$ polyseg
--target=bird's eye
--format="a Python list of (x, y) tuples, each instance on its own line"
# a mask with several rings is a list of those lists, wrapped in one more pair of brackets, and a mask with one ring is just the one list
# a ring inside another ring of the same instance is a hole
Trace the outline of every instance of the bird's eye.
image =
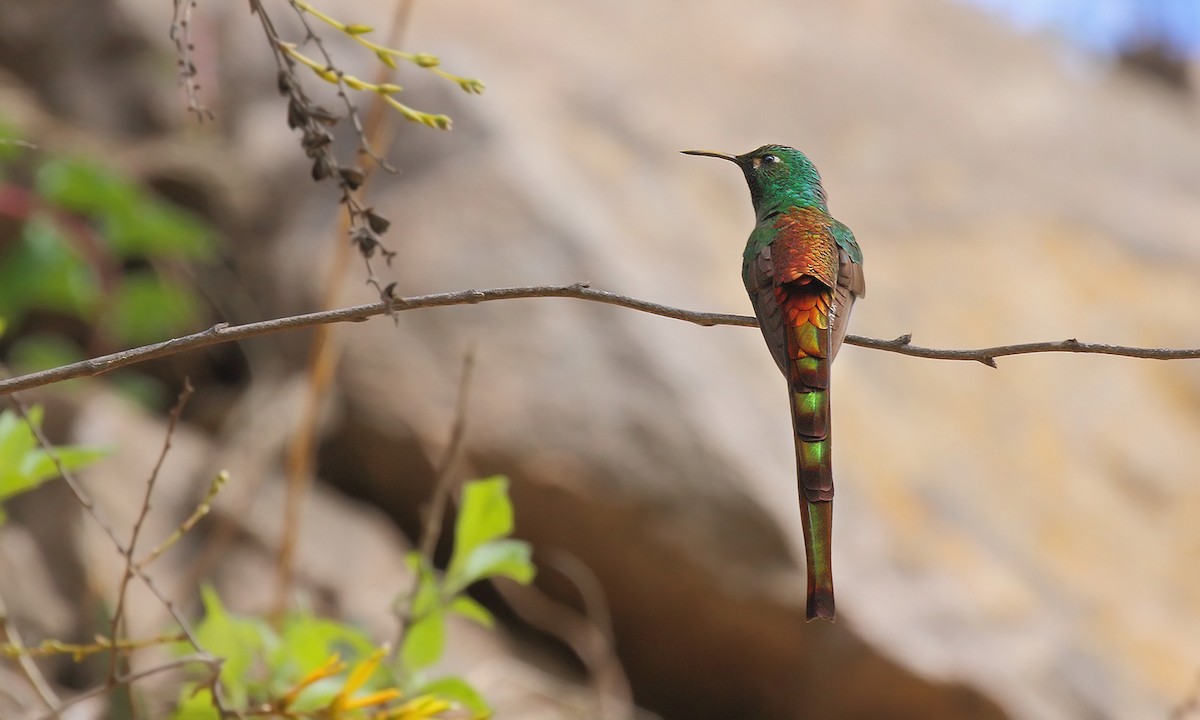
[(775, 155), (769, 154), (762, 157), (761, 162), (764, 164), (773, 164), (779, 162), (779, 158)]

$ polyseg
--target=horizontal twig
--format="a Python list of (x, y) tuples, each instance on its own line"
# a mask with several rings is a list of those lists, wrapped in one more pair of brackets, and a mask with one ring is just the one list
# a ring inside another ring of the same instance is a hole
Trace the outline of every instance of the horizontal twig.
[[(585, 282), (570, 285), (534, 286), (471, 290), (415, 296), (332, 310), (284, 317), (239, 325), (220, 323), (197, 333), (0, 381), (0, 396), (75, 378), (96, 376), (116, 369), (202, 347), (285, 331), (333, 323), (363, 321), (377, 315), (423, 308), (461, 305), (524, 298), (573, 298), (609, 304), (705, 326), (757, 327), (755, 317), (732, 314), (700, 312), (676, 308), (590, 288)], [(847, 344), (921, 358), (979, 362), (995, 368), (997, 358), (1014, 355), (1056, 352), (1099, 354), (1163, 360), (1200, 358), (1200, 349), (1143, 348), (1079, 342), (1075, 339), (1007, 345), (976, 349), (936, 349), (912, 345), (909, 335), (887, 340), (848, 335), (845, 340)]]

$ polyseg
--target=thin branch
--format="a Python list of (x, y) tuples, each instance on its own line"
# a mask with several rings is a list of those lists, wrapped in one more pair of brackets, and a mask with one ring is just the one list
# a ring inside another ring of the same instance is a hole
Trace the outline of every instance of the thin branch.
[[(296, 315), (233, 326), (221, 322), (201, 332), (0, 381), (0, 396), (75, 378), (96, 376), (116, 369), (198, 348), (291, 330), (342, 322), (361, 322), (378, 315), (432, 307), (454, 306), (523, 298), (571, 298), (614, 305), (708, 327), (720, 325), (756, 328), (758, 322), (753, 317), (733, 314), (700, 312), (677, 308), (590, 288), (585, 282), (570, 285), (531, 286), (459, 291), (401, 298), (333, 310)], [(1098, 354), (1157, 360), (1200, 359), (1200, 349), (1145, 348), (1081, 342), (1075, 339), (997, 346), (978, 349), (937, 349), (911, 345), (911, 335), (886, 340), (847, 335), (846, 344), (922, 358), (979, 362), (995, 368), (997, 358), (1014, 355), (1055, 352)]]
[(189, 379), (185, 377), (183, 387), (179, 394), (175, 405), (170, 412), (167, 429), (161, 450), (147, 481), (144, 495), (140, 510), (133, 527), (129, 544), (124, 548), (125, 568), (120, 584), (114, 612), (111, 621), (110, 635), (112, 642), (108, 679), (112, 683), (120, 669), (118, 645), (129, 583), (141, 566), (135, 563), (133, 555), (144, 523), (150, 511), (153, 492), (163, 464), (171, 446), (171, 442), (183, 410), (194, 391)]
[(16, 660), (20, 669), (41, 700), (52, 712), (51, 717), (58, 718), (58, 713), (54, 709), (59, 706), (61, 702), (35, 663), (30, 653), (27, 652), (20, 635), (15, 627), (11, 625), (7, 609), (1, 597), (0, 599), (0, 640), (10, 644), (17, 650)]
[(922, 358), (961, 361), (974, 361), (996, 368), (996, 359), (1001, 357), (1045, 353), (1056, 353), (1099, 354), (1144, 359), (1168, 360), (1189, 359), (1200, 359), (1200, 348), (1149, 348), (1082, 342), (1074, 338), (1055, 341), (1044, 341), (1005, 345), (974, 349), (938, 349), (911, 345), (911, 335), (907, 334), (892, 340), (886, 340), (849, 335), (845, 339), (846, 344)]
[(124, 652), (129, 652), (162, 645), (186, 642), (186, 637), (181, 633), (134, 640), (126, 639), (113, 643), (109, 638), (97, 635), (92, 643), (86, 644), (66, 643), (55, 640), (44, 640), (36, 646), (31, 647), (21, 646), (13, 642), (6, 644), (0, 644), (0, 656), (11, 658), (26, 656), (34, 658), (69, 655), (76, 664), (94, 654), (110, 651), (114, 645)]
[(197, 522), (211, 511), (212, 504), (216, 496), (229, 479), (229, 472), (222, 470), (215, 475), (204, 498), (188, 517), (163, 541), (144, 557), (135, 563), (136, 570), (141, 571), (155, 561), (195, 526)]
[(56, 708), (38, 718), (38, 720), (50, 720), (57, 717), (68, 708), (90, 698), (105, 694), (118, 686), (124, 686), (153, 675), (172, 670), (180, 669), (193, 664), (205, 664), (212, 668), (215, 673), (219, 672), (219, 668), (222, 661), (206, 654), (200, 653), (181, 657), (169, 662), (138, 672), (120, 676), (111, 681), (96, 686), (91, 689), (73, 697), (62, 703)]
[[(453, 486), (453, 468), (461, 452), (465, 437), (470, 387), (475, 361), (475, 350), (472, 346), (464, 357), (454, 416), (447, 446), (436, 469), (433, 493), (417, 550), (431, 568)], [(401, 614), (398, 635), (392, 650), (393, 655), (400, 652), (408, 631), (417, 618), (413, 617), (412, 608), (424, 571), (419, 569), (414, 576), (413, 589), (408, 595), (408, 607)]]
[(454, 417), (447, 446), (436, 470), (434, 492), (430, 503), (429, 512), (419, 546), (420, 553), (431, 562), (436, 546), (441, 534), (441, 528), (453, 486), (453, 468), (461, 452), (465, 436), (470, 386), (475, 363), (475, 351), (472, 347), (466, 353), (463, 362)]

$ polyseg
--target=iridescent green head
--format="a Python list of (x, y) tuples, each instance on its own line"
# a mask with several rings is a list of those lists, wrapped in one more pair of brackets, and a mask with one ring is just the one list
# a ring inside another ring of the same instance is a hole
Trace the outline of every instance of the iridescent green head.
[(817, 169), (803, 153), (791, 147), (771, 144), (741, 155), (733, 155), (719, 152), (699, 150), (682, 151), (686, 154), (721, 158), (735, 163), (742, 169), (751, 193), (756, 215), (760, 220), (793, 206), (818, 208), (827, 212), (826, 200)]

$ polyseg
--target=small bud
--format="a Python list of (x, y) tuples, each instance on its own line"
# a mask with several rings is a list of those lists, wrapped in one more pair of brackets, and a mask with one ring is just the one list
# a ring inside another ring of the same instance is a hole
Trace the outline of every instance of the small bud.
[(464, 78), (459, 83), (463, 90), (471, 94), (481, 94), (485, 91), (485, 86), (483, 82), (477, 79), (471, 78)]
[(347, 24), (343, 29), (347, 34), (354, 35), (360, 35), (369, 33), (374, 31), (373, 27), (363, 24)]
[(377, 51), (376, 54), (379, 60), (390, 68), (394, 70), (398, 68), (397, 64), (392, 55), (383, 51)]
[(433, 55), (426, 53), (418, 53), (412, 56), (412, 61), (421, 68), (431, 68), (440, 65), (440, 59)]

